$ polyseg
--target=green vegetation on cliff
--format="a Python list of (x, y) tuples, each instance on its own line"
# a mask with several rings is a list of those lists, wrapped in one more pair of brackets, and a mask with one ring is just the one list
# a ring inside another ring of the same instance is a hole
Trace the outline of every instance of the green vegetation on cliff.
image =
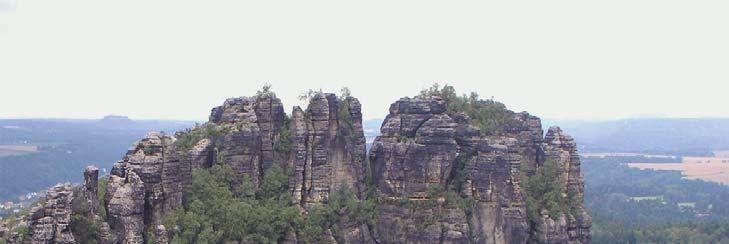
[(542, 221), (542, 211), (547, 214), (555, 221), (564, 213), (569, 213), (570, 207), (569, 197), (564, 196), (562, 190), (564, 187), (560, 184), (558, 175), (556, 162), (553, 160), (547, 160), (542, 166), (537, 169), (534, 175), (522, 174), (521, 184), (526, 194), (526, 199), (527, 215), (532, 226), (538, 226)]
[(165, 225), (171, 227), (172, 243), (220, 243), (226, 241), (234, 241), (266, 243), (282, 240), (286, 232), (300, 223), (299, 210), (291, 204), (291, 200), (287, 186), (287, 178), (279, 168), (275, 166), (268, 170), (261, 184), (260, 190), (256, 192), (248, 185), (242, 185), (241, 189), (231, 190), (231, 185), (234, 180), (233, 170), (226, 166), (216, 165), (208, 169), (202, 169), (194, 171), (192, 185), (183, 208), (165, 218)]
[(72, 201), (72, 210), (70, 228), (75, 238), (78, 243), (95, 243), (99, 238), (99, 226), (94, 221), (92, 217), (91, 208), (88, 204), (83, 195), (83, 193), (79, 187), (74, 187), (74, 197)]
[(374, 222), (374, 203), (369, 201), (358, 201), (349, 189), (345, 188), (331, 193), (328, 204), (314, 205), (309, 211), (309, 215), (305, 217), (301, 214), (302, 209), (293, 203), (288, 188), (288, 178), (278, 166), (271, 167), (266, 173), (258, 191), (249, 184), (243, 184), (237, 188), (232, 188), (234, 180), (233, 170), (228, 165), (216, 165), (208, 169), (200, 169), (193, 172), (193, 182), (184, 204), (184, 208), (166, 216), (164, 222), (173, 237), (172, 243), (222, 243), (230, 241), (248, 243), (270, 243), (284, 241), (289, 233), (298, 232), (303, 242), (314, 243), (319, 241), (329, 227), (336, 231), (335, 224), (345, 212), (349, 214), (349, 218), (359, 223), (365, 224)]
[(493, 99), (493, 98), (484, 100), (479, 98), (478, 94), (474, 92), (458, 96), (454, 87), (446, 84), (441, 88), (437, 83), (429, 88), (420, 91), (419, 98), (426, 98), (432, 96), (436, 96), (442, 98), (448, 105), (448, 112), (452, 114), (459, 113), (463, 113), (469, 116), (473, 124), (478, 127), (483, 135), (500, 135), (505, 133), (514, 118), (514, 113), (506, 108), (504, 104)]

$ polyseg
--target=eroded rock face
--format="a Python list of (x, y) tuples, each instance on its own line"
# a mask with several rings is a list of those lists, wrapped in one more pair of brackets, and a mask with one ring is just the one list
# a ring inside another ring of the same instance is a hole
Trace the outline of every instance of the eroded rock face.
[(357, 99), (350, 97), (340, 100), (333, 94), (318, 94), (310, 100), (306, 113), (296, 106), (290, 126), (292, 144), (291, 161), (291, 166), (294, 170), (293, 176), (297, 178), (291, 180), (291, 187), (295, 201), (299, 201), (304, 205), (315, 203), (326, 202), (329, 193), (343, 187), (347, 187), (359, 193), (364, 192), (364, 176), (365, 140), (362, 128), (360, 103)]
[(184, 186), (190, 184), (191, 178), (191, 166), (189, 162), (183, 162), (174, 148), (174, 138), (160, 133), (152, 132), (146, 135), (143, 139), (135, 143), (128, 151), (123, 160), (115, 165), (111, 173), (121, 176), (118, 171), (131, 170), (139, 177), (145, 191), (144, 204), (145, 208), (144, 215), (145, 224), (159, 224), (164, 213), (173, 210), (182, 205), (182, 197), (184, 193)]
[(52, 243), (67, 244), (76, 243), (73, 235), (69, 227), (71, 219), (72, 208), (71, 204), (73, 199), (73, 189), (68, 183), (64, 185), (58, 185), (50, 189), (47, 193), (45, 203), (41, 206), (33, 208), (30, 218), (29, 230), (30, 234), (30, 243)]
[[(191, 170), (210, 167), (215, 164), (230, 165), (239, 184), (249, 181), (253, 187), (257, 187), (266, 169), (278, 164), (289, 176), (289, 188), (295, 203), (301, 205), (304, 215), (312, 204), (327, 203), (332, 192), (344, 187), (354, 190), (358, 199), (364, 199), (368, 190), (376, 192), (378, 213), (374, 225), (360, 224), (345, 210), (340, 211), (336, 227), (326, 231), (326, 241), (349, 243), (526, 243), (534, 232), (538, 240), (553, 243), (589, 243), (591, 221), (583, 206), (583, 186), (579, 158), (574, 140), (557, 128), (551, 128), (543, 138), (540, 119), (525, 113), (511, 113), (514, 117), (510, 124), (496, 136), (486, 136), (474, 126), (467, 115), (448, 111), (446, 102), (438, 97), (404, 98), (393, 103), (369, 154), (368, 166), (360, 102), (354, 97), (339, 98), (333, 94), (321, 93), (311, 98), (306, 110), (295, 106), (290, 119), (286, 118), (280, 100), (271, 96), (230, 98), (221, 106), (212, 109), (209, 122), (218, 132), (194, 143), (192, 148), (177, 148), (175, 138), (159, 133), (150, 133), (131, 147), (122, 161), (114, 164), (104, 198), (108, 222), (98, 217), (98, 169), (89, 166), (84, 173), (83, 197), (89, 205), (94, 219), (100, 223), (101, 243), (143, 243), (145, 229), (154, 232), (157, 243), (169, 243), (169, 235), (160, 220), (164, 214), (181, 207), (184, 193), (191, 186)], [(572, 202), (571, 211), (555, 218), (545, 211), (541, 226), (528, 226), (525, 203), (525, 190), (520, 187), (522, 175), (532, 174), (548, 160), (556, 161), (564, 196)], [(61, 213), (48, 215), (45, 209), (34, 215), (33, 238), (69, 241), (66, 217), (71, 210), (66, 211), (62, 204), (67, 197), (69, 205), (73, 196), (55, 192), (51, 213)], [(290, 230), (283, 243), (297, 243), (296, 230)], [(368, 185), (366, 173), (372, 172), (372, 184)]]
[(82, 196), (77, 197), (83, 197), (86, 202), (86, 206), (88, 206), (90, 210), (87, 217), (93, 221), (99, 228), (99, 234), (100, 238), (97, 242), (104, 244), (110, 243), (113, 241), (111, 231), (109, 225), (100, 215), (98, 192), (99, 169), (94, 166), (87, 166), (84, 171), (84, 183), (82, 187)]
[(215, 149), (213, 144), (211, 140), (207, 138), (200, 141), (191, 149), (187, 152), (187, 156), (185, 160), (190, 166), (192, 170), (196, 169), (207, 168), (211, 167), (215, 159)]
[[(383, 243), (422, 242), (522, 243), (526, 243), (531, 237), (530, 233), (538, 231), (541, 240), (551, 243), (589, 243), (590, 220), (582, 205), (582, 180), (579, 170), (579, 159), (574, 141), (556, 128), (551, 129), (543, 139), (540, 119), (525, 112), (516, 113), (506, 129), (497, 136), (483, 136), (466, 115), (448, 112), (444, 101), (436, 97), (424, 98), (403, 98), (391, 105), (389, 114), (383, 123), (380, 136), (375, 139), (369, 155), (375, 186), (380, 194), (401, 202), (436, 201), (435, 209), (447, 209), (447, 213), (409, 210), (405, 207), (384, 203), (378, 203), (379, 215), (375, 233), (378, 240)], [(572, 196), (574, 215), (560, 216), (557, 221), (545, 221), (545, 226), (529, 226), (525, 202), (525, 193), (521, 188), (522, 169), (528, 170), (524, 174), (532, 174), (549, 158), (559, 161), (565, 196)], [(455, 206), (441, 203), (425, 193), (434, 186), (438, 189), (458, 189), (461, 195), (471, 197), (473, 201), (470, 206)], [(419, 231), (423, 220), (444, 227), (427, 231)], [(415, 233), (410, 236), (401, 233)]]
[(90, 209), (90, 212), (95, 215), (99, 213), (99, 209), (98, 208), (99, 204), (98, 199), (98, 183), (99, 169), (94, 166), (87, 166), (84, 171), (84, 182), (83, 187), (84, 197)]
[(155, 244), (168, 244), (169, 242), (168, 233), (165, 226), (163, 225), (157, 225), (155, 229), (155, 238), (156, 236)]
[(508, 136), (515, 138), (517, 141), (516, 147), (522, 157), (522, 162), (526, 164), (524, 168), (530, 176), (542, 161), (544, 163), (545, 158), (543, 146), (543, 131), (541, 121), (539, 118), (531, 115), (526, 112), (515, 113), (514, 121), (507, 131)]
[(145, 226), (145, 185), (137, 174), (132, 169), (119, 167), (115, 164), (115, 169), (109, 179), (105, 198), (109, 224), (111, 230), (113, 243), (144, 243), (143, 233)]
[(389, 114), (383, 123), (380, 136), (375, 139), (370, 152), (370, 160), (373, 171), (373, 178), (378, 191), (388, 196), (395, 197), (405, 197), (426, 192), (429, 186), (445, 184), (452, 170), (458, 151), (455, 134), (457, 124), (451, 117), (445, 114), (445, 102), (439, 99), (430, 100), (412, 99), (407, 98), (398, 101), (391, 105)]
[(475, 242), (496, 243), (524, 243), (528, 238), (528, 226), (524, 199), (525, 197), (520, 187), (520, 175), (521, 157), (516, 139), (508, 137), (489, 137), (480, 140), (475, 155), (465, 162), (466, 182), (464, 189), (471, 194), (476, 202), (470, 225), (482, 231), (473, 234)]
[(223, 105), (212, 109), (209, 122), (227, 129), (218, 146), (220, 157), (227, 164), (231, 166), (240, 179), (250, 180), (253, 186), (257, 187), (264, 172), (276, 162), (280, 164), (279, 166), (284, 167), (285, 162), (281, 162), (282, 155), (278, 155), (274, 149), (274, 143), (277, 139), (284, 125), (286, 116), (283, 110), (283, 106), (278, 98), (265, 96), (261, 97), (244, 97), (227, 99)]
[(557, 166), (557, 173), (562, 185), (566, 186), (563, 190), (563, 196), (570, 201), (575, 203), (570, 206), (571, 210), (560, 219), (564, 221), (547, 221), (542, 229), (548, 230), (545, 237), (546, 241), (555, 241), (556, 238), (562, 239), (565, 235), (556, 233), (566, 233), (567, 240), (572, 243), (586, 243), (590, 241), (591, 218), (584, 208), (582, 204), (584, 200), (584, 180), (580, 168), (580, 160), (577, 150), (577, 146), (573, 138), (567, 135), (558, 127), (550, 127), (546, 135), (544, 141), (544, 148), (547, 156), (547, 160), (552, 160)]
[[(479, 130), (470, 125), (470, 119), (462, 114), (446, 114), (446, 104), (442, 99), (434, 97), (429, 99), (403, 98), (391, 105), (389, 114), (383, 123), (381, 134), (374, 142), (370, 154), (373, 176), (378, 192), (395, 199), (414, 201), (434, 201), (424, 194), (433, 187), (444, 189), (455, 187), (464, 195), (473, 197), (475, 203), (466, 209), (436, 203), (436, 209), (445, 209), (445, 213), (422, 211), (415, 213), (401, 207), (381, 205), (377, 228), (377, 238), (384, 242), (462, 242), (473, 241), (479, 243), (524, 243), (529, 235), (522, 193), (519, 187), (520, 154), (517, 139), (505, 137), (481, 137)], [(424, 218), (435, 223), (434, 230), (423, 232), (416, 231)], [(397, 234), (408, 229), (414, 236), (404, 236)], [(466, 211), (471, 211), (471, 218), (467, 218)]]
[(378, 217), (375, 234), (377, 243), (469, 243), (469, 226), (468, 226), (466, 213), (460, 209), (456, 208), (439, 206), (431, 207), (418, 207), (409, 204), (419, 204), (417, 203), (410, 203), (403, 205), (396, 203), (383, 203), (378, 205)]

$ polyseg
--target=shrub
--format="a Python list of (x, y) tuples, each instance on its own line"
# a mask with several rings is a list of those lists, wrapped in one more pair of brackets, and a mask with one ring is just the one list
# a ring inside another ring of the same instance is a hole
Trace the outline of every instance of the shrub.
[(472, 92), (467, 95), (458, 96), (453, 86), (445, 85), (441, 88), (437, 83), (429, 88), (422, 90), (417, 97), (422, 98), (426, 98), (432, 96), (436, 96), (442, 98), (447, 104), (447, 110), (449, 114), (464, 113), (470, 117), (473, 125), (478, 127), (483, 135), (500, 135), (506, 132), (506, 131), (514, 120), (514, 113), (506, 108), (504, 104), (494, 100), (493, 98), (484, 100), (480, 99), (478, 93)]
[(74, 237), (78, 243), (97, 243), (100, 237), (99, 232), (99, 228), (91, 217), (91, 209), (84, 197), (83, 194), (79, 188), (74, 188), (74, 197), (72, 201), (72, 208), (71, 221), (69, 226)]
[(201, 243), (240, 242), (268, 243), (281, 241), (285, 234), (290, 230), (299, 226), (301, 219), (298, 210), (291, 202), (287, 187), (288, 179), (279, 167), (274, 164), (266, 173), (258, 191), (253, 191), (251, 184), (240, 184), (243, 189), (233, 190), (235, 176), (232, 169), (226, 165), (216, 165), (208, 169), (198, 169), (193, 172), (193, 182), (183, 208), (164, 217), (165, 226), (171, 226), (172, 243)]

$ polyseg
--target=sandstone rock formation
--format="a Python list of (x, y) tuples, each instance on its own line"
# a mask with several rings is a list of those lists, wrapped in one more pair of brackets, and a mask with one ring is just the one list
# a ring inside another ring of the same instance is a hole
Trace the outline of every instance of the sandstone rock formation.
[(31, 210), (29, 229), (30, 243), (53, 243), (66, 244), (75, 243), (75, 239), (69, 227), (71, 220), (71, 203), (74, 197), (72, 187), (68, 184), (54, 186), (48, 191), (46, 197), (46, 201), (41, 206), (35, 207)]
[(89, 207), (89, 212), (87, 218), (91, 219), (99, 228), (100, 239), (98, 241), (103, 244), (111, 243), (112, 241), (111, 229), (109, 225), (100, 215), (98, 192), (99, 182), (98, 184), (99, 170), (96, 166), (88, 166), (84, 172), (84, 184), (81, 192), (85, 202), (85, 205)]
[[(463, 194), (471, 197), (476, 201), (466, 209), (461, 206), (449, 206), (438, 203), (437, 208), (443, 208), (440, 213), (420, 212), (408, 214), (404, 209), (393, 206), (381, 205), (377, 228), (378, 238), (383, 243), (412, 241), (419, 242), (447, 242), (452, 243), (474, 241), (480, 243), (520, 243), (526, 241), (528, 231), (522, 193), (519, 188), (520, 160), (518, 142), (515, 138), (499, 137), (481, 138), (479, 130), (469, 124), (469, 118), (462, 114), (448, 115), (443, 99), (435, 97), (428, 99), (402, 98), (390, 107), (390, 113), (383, 123), (381, 134), (375, 140), (370, 153), (373, 176), (378, 192), (392, 198), (409, 201), (433, 201), (426, 193), (429, 189), (459, 188)], [(434, 220), (429, 228), (415, 228), (417, 223), (421, 223), (423, 218)], [(411, 238), (396, 235), (404, 232), (413, 233)], [(404, 223), (397, 232), (391, 230)], [(471, 211), (469, 219), (465, 211)]]
[[(274, 144), (281, 129), (283, 128), (286, 116), (283, 111), (283, 107), (279, 99), (271, 96), (264, 96), (260, 97), (244, 97), (227, 99), (222, 106), (214, 108), (211, 113), (209, 122), (227, 129), (216, 146), (221, 149), (218, 152), (223, 163), (230, 165), (241, 180), (245, 179), (250, 180), (253, 186), (257, 187), (262, 174), (282, 155), (277, 155), (274, 151)], [(282, 162), (278, 162), (280, 166), (284, 166)]]
[[(393, 103), (381, 129), (381, 135), (377, 137), (370, 152), (370, 158), (375, 186), (381, 195), (407, 202), (439, 200), (427, 195), (428, 188), (445, 189), (459, 189), (462, 195), (471, 197), (474, 201), (470, 206), (450, 206), (440, 203), (422, 211), (408, 211), (404, 208), (385, 204), (378, 204), (379, 215), (376, 238), (382, 243), (401, 242), (464, 242), (469, 241), (477, 243), (525, 243), (531, 238), (530, 231), (534, 228), (547, 237), (541, 238), (550, 243), (589, 243), (589, 217), (582, 206), (582, 180), (579, 170), (579, 160), (573, 140), (565, 135), (557, 128), (553, 128), (543, 139), (540, 119), (525, 113), (513, 113), (514, 117), (505, 132), (497, 136), (483, 136), (466, 115), (448, 112), (444, 101), (437, 97), (425, 98), (405, 98)], [(562, 224), (545, 221), (543, 228), (530, 227), (527, 218), (524, 193), (519, 185), (523, 167), (529, 175), (544, 163), (547, 157), (556, 157), (561, 162), (565, 196), (574, 196), (576, 216), (569, 215), (560, 217)], [(434, 227), (416, 228), (424, 219), (429, 220)], [(444, 212), (432, 213), (432, 207)]]
[(112, 236), (113, 243), (144, 243), (143, 232), (145, 228), (145, 223), (144, 219), (146, 206), (145, 201), (145, 184), (133, 170), (126, 168), (116, 166), (110, 177), (105, 198), (106, 205)]
[[(556, 127), (550, 128), (544, 137), (540, 119), (525, 112), (515, 113), (508, 111), (509, 121), (498, 133), (483, 133), (466, 114), (449, 110), (446, 101), (438, 97), (403, 98), (393, 103), (368, 156), (366, 151), (360, 103), (356, 98), (325, 93), (313, 94), (306, 109), (294, 107), (290, 118), (285, 114), (280, 100), (273, 95), (264, 93), (254, 97), (231, 98), (212, 110), (207, 123), (172, 137), (159, 133), (150, 133), (132, 146), (122, 160), (114, 164), (104, 198), (107, 221), (100, 217), (98, 193), (98, 169), (89, 166), (84, 173), (83, 198), (91, 208), (91, 216), (100, 226), (100, 243), (141, 243), (152, 240), (145, 236), (154, 233), (156, 243), (168, 243), (171, 237), (162, 222), (164, 215), (182, 207), (184, 197), (191, 184), (193, 170), (223, 164), (230, 166), (237, 185), (245, 183), (257, 189), (267, 169), (275, 166), (282, 168), (289, 177), (289, 191), (304, 215), (314, 204), (327, 204), (332, 192), (345, 187), (354, 190), (357, 199), (376, 201), (377, 217), (373, 223), (361, 224), (345, 211), (339, 212), (335, 228), (325, 230), (325, 241), (350, 243), (526, 243), (532, 239), (552, 243), (589, 243), (591, 221), (583, 206), (583, 182), (575, 142)], [(528, 221), (525, 189), (521, 188), (522, 177), (533, 174), (549, 160), (556, 162), (563, 195), (570, 200), (569, 212), (553, 217), (546, 210), (540, 225), (534, 226)], [(70, 210), (63, 204), (73, 198), (71, 191), (62, 187), (49, 196), (54, 203), (32, 217), (32, 239), (75, 242), (67, 227)], [(291, 229), (281, 241), (298, 244), (297, 230)], [(185, 145), (176, 142), (183, 139), (188, 140)]]
[(317, 94), (312, 98), (308, 107), (304, 113), (298, 106), (294, 108), (290, 126), (291, 136), (291, 166), (294, 175), (290, 185), (295, 201), (305, 204), (326, 201), (329, 192), (334, 191), (345, 186), (360, 192), (364, 192), (365, 154), (365, 140), (362, 128), (362, 118), (360, 105), (358, 100), (352, 97), (348, 97), (340, 100), (333, 94)]
[(557, 166), (557, 171), (561, 184), (566, 186), (563, 190), (563, 195), (570, 201), (578, 203), (570, 206), (570, 211), (560, 218), (559, 222), (551, 221), (545, 221), (544, 226), (539, 228), (545, 229), (545, 236), (540, 237), (545, 241), (550, 242), (557, 242), (566, 240), (572, 243), (585, 243), (590, 241), (590, 235), (591, 219), (589, 215), (582, 205), (584, 198), (584, 182), (580, 167), (580, 159), (577, 153), (577, 146), (573, 138), (567, 135), (558, 127), (550, 127), (545, 137), (545, 150), (548, 160), (554, 160)]

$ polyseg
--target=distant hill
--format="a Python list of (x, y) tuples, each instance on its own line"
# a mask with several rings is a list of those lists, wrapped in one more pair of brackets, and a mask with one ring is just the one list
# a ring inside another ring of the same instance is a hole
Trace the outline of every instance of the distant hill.
[(583, 152), (630, 152), (658, 154), (708, 156), (715, 150), (729, 149), (729, 119), (700, 118), (696, 119), (677, 119), (630, 119), (598, 122), (580, 121), (542, 121), (545, 126), (557, 124), (566, 132), (575, 138)]
[(14, 119), (0, 120), (0, 201), (7, 200), (17, 200), (18, 196), (25, 193), (42, 190), (59, 182), (74, 182), (79, 180), (78, 175), (87, 164), (96, 164), (100, 168), (110, 169), (112, 164), (121, 158), (132, 143), (145, 135), (148, 131), (164, 131), (171, 134), (180, 129), (190, 127), (195, 123), (190, 121), (143, 120), (132, 120), (123, 116), (108, 116), (103, 119), (97, 120), (57, 119)]

